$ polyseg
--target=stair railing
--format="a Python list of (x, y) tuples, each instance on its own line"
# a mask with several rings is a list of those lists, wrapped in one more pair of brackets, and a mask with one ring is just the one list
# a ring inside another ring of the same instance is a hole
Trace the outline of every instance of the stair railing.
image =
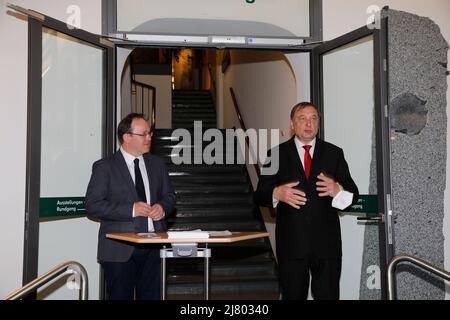
[(395, 285), (395, 272), (397, 265), (401, 262), (409, 262), (447, 281), (450, 281), (450, 272), (440, 268), (426, 261), (414, 256), (405, 254), (394, 256), (388, 266), (387, 276), (388, 286), (388, 300), (396, 300)]
[(217, 106), (216, 99), (217, 101), (216, 94), (216, 82), (214, 73), (211, 64), (208, 64), (208, 66), (209, 74), (211, 82), (211, 86), (210, 91), (214, 106), (217, 110)]
[[(239, 105), (236, 98), (233, 88), (230, 88), (230, 91), (235, 109), (240, 125), (242, 130), (247, 131), (242, 115), (240, 111)], [(258, 163), (255, 163), (254, 166), (259, 181), (261, 175), (261, 171)], [(269, 211), (272, 218), (276, 217), (276, 212), (274, 208), (270, 207), (269, 206)], [(246, 143), (248, 146), (250, 151), (250, 143), (248, 138), (246, 135)]]
[(146, 119), (150, 121), (151, 131), (153, 132), (156, 126), (156, 88), (152, 86), (138, 81), (133, 79), (132, 82), (132, 97), (134, 94), (134, 102), (132, 105), (132, 112), (139, 113), (143, 114)]
[(3, 300), (18, 300), (30, 294), (51, 281), (61, 278), (69, 274), (74, 274), (79, 276), (79, 281), (80, 289), (79, 300), (88, 300), (88, 275), (86, 270), (80, 263), (73, 261), (68, 261), (57, 266), (47, 272), (18, 290), (8, 296)]

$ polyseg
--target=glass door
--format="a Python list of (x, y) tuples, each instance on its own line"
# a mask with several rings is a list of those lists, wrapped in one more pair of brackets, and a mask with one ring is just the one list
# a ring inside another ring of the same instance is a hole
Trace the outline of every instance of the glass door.
[[(115, 141), (114, 136), (113, 75), (114, 45), (101, 37), (72, 27), (64, 23), (33, 11), (19, 8), (20, 12), (29, 15), (29, 84), (27, 168), (27, 186), (24, 264), (24, 283), (28, 283), (57, 265), (67, 261), (77, 261), (85, 267), (89, 276), (89, 290), (91, 299), (99, 299), (99, 267), (96, 256), (98, 224), (87, 219), (84, 204), (84, 197), (94, 162), (112, 152)], [(61, 300), (78, 298), (77, 279), (70, 275), (37, 292), (37, 299), (56, 299)]]
[(357, 204), (341, 213), (342, 244), (343, 248), (341, 284), (341, 299), (379, 300), (386, 296), (385, 275), (387, 263), (391, 257), (392, 247), (392, 235), (388, 234), (390, 220), (389, 215), (390, 196), (388, 119), (385, 113), (387, 102), (387, 76), (385, 32), (384, 23), (382, 29), (372, 29), (365, 27), (316, 47), (313, 51), (314, 98), (321, 111), (321, 138), (342, 148), (353, 178), (359, 189), (360, 197)]

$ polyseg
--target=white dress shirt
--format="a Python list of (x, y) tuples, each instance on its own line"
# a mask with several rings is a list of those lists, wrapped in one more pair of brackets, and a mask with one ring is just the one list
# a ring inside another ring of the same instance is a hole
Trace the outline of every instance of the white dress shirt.
[[(349, 206), (353, 200), (353, 193), (344, 190), (340, 184), (338, 183), (340, 190), (333, 199), (332, 206), (337, 209), (342, 210)], [(295, 143), (299, 157), (301, 161), (304, 169), (304, 157), (306, 150), (302, 147), (305, 145), (311, 145), (310, 151), (311, 159), (313, 159), (314, 151), (315, 150), (316, 138), (307, 144), (302, 143), (296, 136), (295, 138)], [(273, 198), (273, 207), (275, 208), (279, 201)]]
[[(137, 157), (139, 160), (139, 168), (141, 172), (143, 180), (146, 195), (147, 203), (149, 204), (151, 203), (151, 199), (149, 183), (148, 176), (143, 156)], [(134, 161), (136, 157), (128, 153), (121, 147), (120, 150), (121, 151), (133, 181), (135, 184), (135, 172), (134, 168), (135, 166)], [(149, 232), (154, 232), (153, 220), (150, 218), (148, 218), (148, 228)], [(133, 206), (132, 216), (135, 217), (135, 207)]]

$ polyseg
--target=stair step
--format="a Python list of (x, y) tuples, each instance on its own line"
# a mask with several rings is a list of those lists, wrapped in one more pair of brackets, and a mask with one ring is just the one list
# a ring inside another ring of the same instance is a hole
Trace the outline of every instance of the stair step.
[(208, 115), (212, 114), (216, 115), (216, 113), (215, 109), (211, 108), (212, 109), (200, 108), (195, 108), (191, 106), (188, 108), (173, 108), (172, 116), (173, 115), (177, 115), (196, 114), (203, 114)]
[(231, 211), (241, 211), (246, 212), (253, 209), (255, 207), (254, 203), (241, 204), (237, 205), (230, 203), (228, 205), (224, 206), (218, 206), (215, 204), (201, 204), (201, 205), (189, 203), (183, 204), (178, 204), (177, 202), (176, 207), (179, 210), (183, 210), (195, 212), (202, 210), (220, 212), (226, 212), (224, 213)]
[(185, 95), (190, 96), (194, 95), (197, 96), (210, 96), (211, 94), (211, 92), (207, 90), (183, 90), (175, 89), (177, 90), (173, 90), (173, 96), (181, 96)]
[(216, 125), (217, 121), (216, 116), (214, 115), (210, 117), (185, 116), (187, 117), (172, 117), (172, 124), (175, 125), (179, 125), (194, 126), (195, 122), (199, 122), (197, 124), (198, 127), (201, 123), (203, 126), (204, 124), (209, 125), (213, 124)]
[[(173, 125), (174, 129), (193, 129), (195, 127), (193, 123), (191, 124), (193, 125)], [(208, 125), (203, 124), (203, 128), (206, 129), (214, 129), (218, 126), (216, 124), (212, 124)]]
[[(211, 276), (216, 278), (223, 277), (235, 276), (239, 277), (246, 276), (246, 277), (266, 275), (272, 276), (276, 275), (276, 262), (270, 257), (260, 258), (260, 255), (256, 258), (228, 260), (214, 258), (214, 253), (212, 249), (212, 257), (210, 260), (210, 272)], [(184, 275), (188, 276), (196, 274), (203, 274), (204, 266), (204, 261), (201, 259), (169, 259), (167, 262), (167, 269), (169, 277), (177, 281), (180, 276)]]
[(187, 113), (181, 113), (173, 114), (172, 117), (172, 122), (191, 121), (216, 121), (216, 114), (214, 113), (191, 113), (185, 112)]
[[(224, 163), (217, 163), (219, 160), (227, 159), (232, 160), (237, 160), (237, 153), (234, 149), (228, 148), (222, 148), (222, 150), (212, 149), (205, 150), (204, 148), (198, 150), (188, 146), (179, 145), (172, 148), (165, 148), (158, 146), (153, 148), (153, 154), (157, 154), (159, 157), (164, 158), (164, 157), (175, 158), (182, 157), (178, 160), (184, 160), (188, 159), (201, 161), (204, 155), (210, 157), (214, 158), (207, 161), (215, 161), (217, 164), (223, 165)], [(193, 161), (190, 163), (182, 163), (179, 165), (192, 165), (209, 164), (204, 162), (198, 163)], [(231, 161), (233, 162), (227, 162), (231, 165), (242, 164), (244, 163), (238, 163), (235, 161)], [(178, 162), (174, 162), (174, 164), (178, 164)]]
[(240, 260), (238, 261), (257, 260), (264, 259), (273, 258), (273, 254), (272, 249), (268, 250), (267, 243), (270, 241), (266, 238), (261, 238), (257, 239), (250, 240), (227, 244), (218, 244), (212, 243), (208, 245), (214, 251), (213, 255), (215, 259), (227, 259), (231, 256), (233, 257), (233, 261)]
[(183, 105), (187, 106), (192, 105), (200, 106), (205, 105), (212, 108), (214, 107), (210, 98), (202, 98), (194, 97), (186, 99), (187, 98), (181, 98), (175, 97), (173, 98), (172, 99), (172, 106), (178, 106)]
[[(274, 300), (279, 298), (278, 289), (278, 281), (275, 276), (270, 279), (264, 278), (259, 279), (237, 280), (230, 279), (227, 281), (217, 281), (211, 280), (210, 285), (210, 299), (229, 299), (238, 300), (255, 299), (259, 300), (266, 299)], [(168, 284), (167, 289), (168, 299), (186, 299), (187, 296), (189, 300), (199, 299), (199, 300), (203, 299), (203, 293), (204, 287), (202, 279), (198, 278), (196, 282)]]
[(184, 115), (173, 115), (172, 120), (173, 123), (182, 122), (192, 122), (196, 121), (200, 122), (216, 121), (216, 115), (214, 114), (205, 115), (191, 114), (186, 114)]
[(214, 204), (218, 206), (232, 203), (236, 205), (241, 204), (250, 204), (254, 202), (250, 194), (229, 194), (225, 195), (215, 194), (204, 194), (200, 197), (195, 194), (186, 194), (182, 193), (177, 195), (177, 205), (182, 205), (187, 203), (196, 205), (197, 204)]
[(254, 214), (252, 209), (230, 209), (220, 208), (212, 210), (209, 210), (205, 208), (198, 209), (196, 208), (177, 207), (174, 219), (195, 219), (202, 218), (217, 219), (225, 217), (237, 217), (253, 219), (254, 218)]
[[(247, 181), (247, 177), (242, 175), (236, 174), (220, 175), (222, 174), (197, 174), (199, 175), (195, 175), (195, 182), (200, 183), (207, 183), (218, 182), (222, 183), (239, 182), (245, 182)], [(191, 176), (178, 176), (176, 177), (171, 177), (171, 181), (188, 181), (194, 178)]]
[(245, 169), (244, 165), (169, 165), (168, 168), (169, 172), (175, 173), (179, 172), (200, 173), (207, 173), (209, 174), (217, 172), (220, 173), (231, 173), (242, 174), (244, 169)]
[(172, 103), (172, 114), (177, 113), (188, 113), (192, 112), (201, 113), (216, 113), (216, 109), (214, 105), (210, 102), (205, 101), (204, 103), (198, 102), (194, 102), (190, 103), (186, 102)]
[[(160, 138), (172, 137), (173, 133), (176, 129), (170, 128), (172, 129), (156, 129), (154, 133), (153, 139), (158, 138), (162, 139)], [(216, 129), (221, 132), (224, 137), (226, 134), (226, 130), (234, 130), (232, 129)], [(187, 131), (193, 136), (194, 134), (194, 130), (192, 129)], [(204, 128), (201, 133), (204, 134), (206, 130)]]
[[(210, 161), (206, 162), (205, 160), (200, 157), (196, 157), (185, 161), (182, 165), (210, 165), (211, 163)], [(237, 158), (233, 159), (223, 157), (218, 159), (216, 162), (219, 165), (221, 165), (228, 162), (229, 163), (233, 165), (238, 164), (242, 164), (235, 159)], [(163, 160), (164, 161), (166, 165), (178, 165), (179, 162), (175, 162), (172, 160), (174, 160), (172, 156), (166, 155), (168, 156), (160, 156), (161, 160)]]
[[(219, 262), (225, 262), (233, 264), (239, 264), (248, 262), (251, 263), (261, 263), (269, 260), (273, 261), (276, 267), (276, 260), (274, 259), (274, 255), (271, 249), (268, 250), (268, 246), (269, 240), (260, 238), (251, 240), (225, 244), (211, 243), (207, 245), (211, 250), (212, 257), (210, 261)], [(203, 260), (196, 258), (190, 258), (188, 259), (184, 259), (176, 260), (168, 259), (166, 263), (175, 263), (172, 261), (177, 261), (176, 264), (182, 263), (195, 264), (199, 263), (203, 264)], [(181, 264), (181, 270), (188, 268)], [(200, 248), (205, 246), (198, 245)]]
[(236, 193), (240, 192), (241, 193), (247, 193), (251, 191), (248, 185), (245, 184), (241, 185), (237, 185), (221, 186), (219, 185), (214, 187), (206, 185), (195, 185), (181, 186), (174, 184), (171, 185), (175, 188), (175, 192), (177, 196), (194, 194), (197, 196), (205, 196), (209, 194), (219, 194)]
[(184, 230), (194, 230), (198, 229), (207, 230), (214, 230), (223, 229), (235, 232), (238, 231), (250, 231), (254, 232), (265, 231), (264, 226), (262, 222), (247, 220), (239, 217), (239, 219), (222, 218), (218, 218), (213, 222), (209, 221), (213, 217), (189, 218), (177, 218), (171, 219), (172, 218), (167, 219), (169, 227), (173, 229)]
[(192, 221), (187, 221), (185, 222), (181, 221), (168, 219), (168, 223), (171, 229), (178, 230), (193, 230), (197, 229), (208, 230), (226, 230), (238, 232), (239, 231), (243, 232), (250, 231), (261, 231), (265, 227), (262, 223), (258, 223), (254, 221), (230, 221), (226, 222), (222, 221), (200, 222)]
[[(227, 142), (220, 143), (220, 141), (216, 142), (206, 141), (202, 141), (200, 145), (198, 142), (199, 150), (197, 150), (197, 145), (189, 144), (189, 141), (176, 141), (174, 140), (170, 143), (164, 143), (160, 141), (153, 143), (152, 149), (152, 153), (155, 154), (168, 153), (172, 151), (179, 152), (183, 151), (192, 153), (197, 152), (204, 152), (208, 146), (208, 154), (215, 151), (223, 151), (229, 149), (231, 150), (229, 152), (233, 151), (237, 149), (235, 145), (228, 146)], [(222, 150), (216, 150), (220, 148)], [(233, 149), (230, 148), (233, 147)]]
[(212, 119), (212, 118), (216, 119), (216, 113), (212, 111), (201, 110), (197, 112), (192, 112), (189, 110), (184, 110), (182, 111), (174, 111), (172, 114), (172, 122), (176, 119), (181, 120), (190, 118), (197, 119), (201, 119), (197, 121), (199, 121), (202, 119)]
[[(195, 127), (194, 121), (191, 122), (181, 123), (178, 122), (174, 123), (173, 124), (173, 128), (178, 129), (194, 129)], [(217, 125), (216, 122), (212, 123), (213, 122), (208, 122), (202, 121), (202, 124), (201, 124), (204, 129), (215, 129)]]
[[(214, 145), (218, 144), (215, 137), (214, 137), (213, 141), (203, 141), (203, 134), (199, 137), (195, 136), (189, 132), (188, 133), (182, 132), (182, 135), (177, 135), (165, 137), (152, 137), (152, 148), (160, 147), (163, 148), (167, 148), (184, 146), (193, 148), (195, 146), (200, 143), (193, 139), (197, 139), (201, 141), (202, 150), (214, 143)], [(223, 146), (230, 146), (237, 150), (237, 139), (232, 137), (221, 136), (223, 141)], [(187, 134), (191, 135), (185, 138), (185, 136), (183, 136)], [(154, 154), (158, 153), (152, 149)], [(220, 141), (220, 137), (216, 139)]]
[(199, 95), (191, 94), (175, 94), (177, 95), (172, 95), (172, 100), (182, 101), (199, 100), (206, 100), (211, 102), (212, 100), (212, 96), (209, 94), (203, 94)]

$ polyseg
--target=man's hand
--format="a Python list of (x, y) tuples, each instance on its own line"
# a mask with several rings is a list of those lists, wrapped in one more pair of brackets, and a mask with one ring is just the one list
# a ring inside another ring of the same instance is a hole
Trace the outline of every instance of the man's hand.
[(135, 212), (135, 216), (141, 216), (153, 218), (151, 219), (155, 221), (160, 221), (164, 216), (165, 214), (163, 209), (161, 205), (157, 204), (150, 206), (149, 204), (142, 202), (136, 202), (134, 205)]
[(159, 221), (162, 220), (165, 215), (163, 207), (159, 204), (154, 204), (156, 205), (151, 206), (151, 208), (149, 216), (151, 218), (155, 221)]
[(316, 189), (318, 192), (320, 197), (323, 197), (330, 196), (334, 198), (341, 190), (339, 186), (333, 178), (327, 176), (322, 173), (320, 173), (318, 177), (317, 176), (318, 180), (316, 184), (317, 188)]
[(151, 206), (146, 203), (142, 202), (137, 202), (135, 203), (134, 204), (134, 209), (135, 215), (136, 217), (141, 216), (148, 217), (151, 211)]
[(279, 186), (275, 188), (273, 192), (273, 196), (276, 200), (284, 202), (296, 209), (300, 209), (300, 206), (304, 206), (307, 202), (306, 195), (303, 191), (293, 188), (299, 184), (299, 181), (296, 182), (290, 183)]

